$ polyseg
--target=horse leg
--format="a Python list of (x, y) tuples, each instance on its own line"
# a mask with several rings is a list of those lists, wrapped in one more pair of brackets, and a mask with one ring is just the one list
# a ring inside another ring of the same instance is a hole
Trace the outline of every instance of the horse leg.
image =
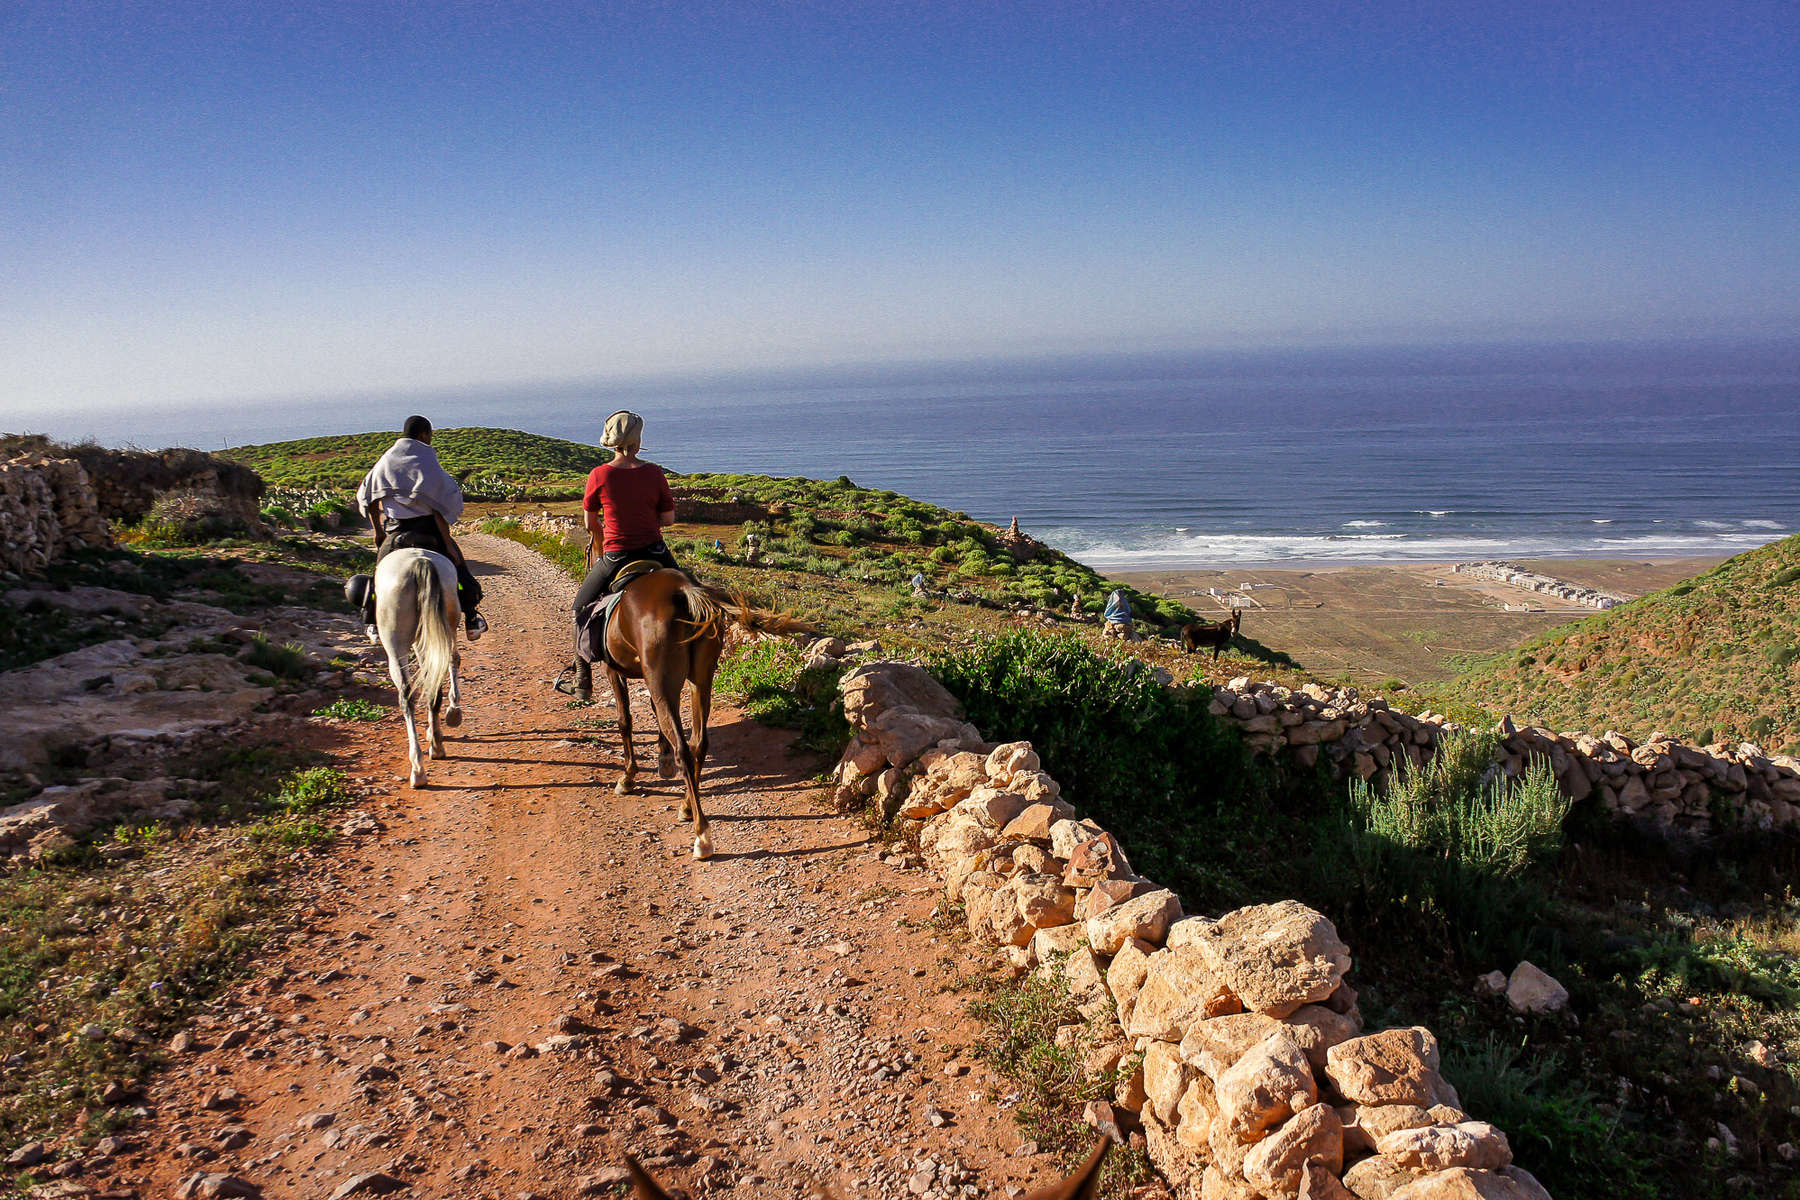
[(653, 707), (665, 745), (676, 748), (684, 787), (683, 818), (691, 816), (694, 831), (693, 858), (704, 861), (712, 855), (713, 849), (708, 822), (701, 807), (699, 796), (699, 768), (692, 750), (684, 738), (680, 725), (680, 700), (685, 680), (664, 664), (665, 670), (655, 678), (648, 679)]
[(457, 672), (460, 666), (460, 649), (452, 655), (451, 673), (448, 682), (449, 698), (448, 707), (445, 717), (445, 724), (451, 728), (458, 728), (462, 722), (459, 681)]
[(623, 773), (615, 786), (616, 793), (620, 795), (631, 794), (634, 789), (637, 768), (634, 748), (632, 719), (626, 680), (619, 672), (609, 666), (606, 672), (613, 689), (622, 743)]
[(428, 736), (427, 753), (429, 758), (440, 759), (445, 756), (440, 717), (445, 693), (441, 688), (438, 693), (432, 697), (429, 709), (427, 729)]
[(417, 730), (405, 667), (405, 654), (389, 630), (383, 629), (381, 633), (389, 662), (390, 675), (396, 687), (399, 705), (403, 713), (410, 767), (409, 785), (415, 788), (424, 786), (426, 773), (419, 749)]
[(722, 642), (704, 642), (697, 645), (690, 676), (693, 692), (690, 712), (692, 728), (689, 744), (692, 750), (697, 775), (703, 767), (707, 756), (711, 699), (715, 672)]

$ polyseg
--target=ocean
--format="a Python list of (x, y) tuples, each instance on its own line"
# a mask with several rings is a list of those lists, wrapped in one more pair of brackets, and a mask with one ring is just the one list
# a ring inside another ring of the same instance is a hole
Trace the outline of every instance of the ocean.
[(1628, 558), (1733, 554), (1800, 529), (1800, 346), (1695, 346), (1436, 348), (1117, 357), (721, 377), (649, 385), (569, 384), (131, 412), (88, 412), (24, 420), (32, 431), (142, 445), (221, 445), (395, 426), (412, 410), (441, 425), (496, 424), (592, 443), (609, 411), (628, 406), (647, 417), (645, 456), (674, 469), (853, 478), (1003, 524), (1016, 515), (1026, 531), (1103, 570), (1234, 565), (1370, 563), (1529, 556)]

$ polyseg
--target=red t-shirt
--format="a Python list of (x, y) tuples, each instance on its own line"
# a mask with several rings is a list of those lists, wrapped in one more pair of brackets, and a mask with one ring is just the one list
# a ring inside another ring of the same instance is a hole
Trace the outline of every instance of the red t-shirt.
[(674, 511), (675, 502), (663, 470), (655, 464), (641, 463), (634, 467), (621, 467), (614, 461), (595, 467), (588, 477), (583, 502), (583, 510), (603, 513), (602, 552), (638, 550), (654, 544), (663, 538), (659, 514)]

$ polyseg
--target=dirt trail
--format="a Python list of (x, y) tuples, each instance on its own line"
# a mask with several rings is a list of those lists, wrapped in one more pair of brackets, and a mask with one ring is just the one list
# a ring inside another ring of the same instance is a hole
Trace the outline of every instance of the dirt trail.
[[(387, 1172), (422, 1197), (559, 1197), (603, 1193), (623, 1150), (635, 1152), (678, 1188), (792, 1195), (821, 1180), (847, 1196), (971, 1195), (1053, 1175), (987, 1093), (1010, 1088), (956, 1052), (981, 1036), (957, 997), (941, 990), (966, 953), (920, 924), (938, 900), (925, 875), (883, 863), (858, 822), (830, 813), (809, 761), (786, 754), (787, 737), (719, 706), (704, 793), (719, 853), (706, 864), (691, 861), (675, 782), (655, 778), (653, 725), (636, 690), (644, 795), (615, 796), (620, 761), (609, 707), (573, 708), (545, 685), (559, 664), (572, 585), (538, 556), (508, 541), (473, 535), (464, 542), (491, 597), (483, 607), (495, 632), (463, 653), (467, 719), (423, 790), (407, 790), (397, 723), (355, 729), (342, 759), (347, 775), (374, 785), (362, 834), (341, 844), (305, 884), (285, 943), (266, 948), (251, 980), (192, 1026), (197, 1048), (176, 1055), (145, 1100), (153, 1115), (131, 1131), (109, 1179), (83, 1181), (161, 1199), (196, 1171), (231, 1174), (260, 1186), (265, 1197), (329, 1198), (363, 1172)], [(918, 1171), (927, 1155), (947, 1169)]]

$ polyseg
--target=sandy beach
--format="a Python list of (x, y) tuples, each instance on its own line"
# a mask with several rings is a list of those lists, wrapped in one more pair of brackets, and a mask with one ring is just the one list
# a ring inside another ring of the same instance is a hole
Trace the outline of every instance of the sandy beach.
[[(1378, 683), (1393, 679), (1422, 684), (1454, 675), (1469, 660), (1514, 646), (1544, 630), (1594, 613), (1595, 609), (1503, 584), (1455, 574), (1448, 564), (1404, 564), (1161, 570), (1113, 574), (1134, 586), (1178, 599), (1206, 615), (1228, 611), (1234, 596), (1244, 611), (1242, 633), (1272, 648), (1285, 651), (1314, 673)], [(1513, 560), (1541, 574), (1633, 598), (1671, 585), (1722, 561), (1721, 557), (1646, 559)]]

